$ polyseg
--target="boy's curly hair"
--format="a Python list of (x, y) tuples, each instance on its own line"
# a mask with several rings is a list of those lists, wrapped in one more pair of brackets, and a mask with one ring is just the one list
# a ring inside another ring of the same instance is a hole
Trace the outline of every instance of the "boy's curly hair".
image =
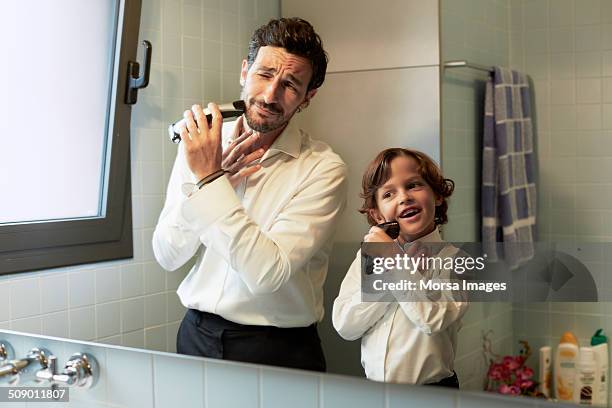
[(436, 225), (442, 225), (448, 222), (447, 214), (448, 206), (447, 198), (451, 196), (454, 189), (454, 182), (450, 179), (444, 178), (440, 169), (434, 161), (424, 153), (416, 150), (401, 148), (389, 148), (379, 153), (368, 166), (363, 176), (362, 183), (362, 191), (360, 195), (364, 202), (359, 212), (366, 215), (370, 225), (375, 225), (377, 224), (368, 211), (372, 209), (377, 209), (376, 197), (376, 193), (379, 188), (384, 185), (391, 176), (391, 162), (397, 157), (412, 157), (417, 163), (417, 171), (425, 181), (432, 189), (436, 197), (442, 199), (442, 203), (435, 208), (435, 214), (434, 221)]

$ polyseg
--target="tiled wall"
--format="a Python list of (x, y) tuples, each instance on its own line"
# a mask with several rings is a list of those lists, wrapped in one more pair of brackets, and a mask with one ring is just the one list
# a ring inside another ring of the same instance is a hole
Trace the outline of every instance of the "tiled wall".
[[(539, 0), (525, 2), (511, 1), (511, 65), (525, 71), (532, 77), (535, 85), (537, 121), (539, 132), (538, 140), (539, 178), (539, 225), (540, 239), (558, 242), (574, 242), (579, 245), (589, 242), (612, 242), (612, 0)], [(597, 328), (603, 328), (612, 335), (612, 302), (594, 303), (560, 303), (518, 304), (514, 306), (514, 323), (515, 339), (526, 338), (534, 348), (544, 345), (556, 346), (562, 333), (568, 330), (574, 332), (583, 346), (589, 345), (590, 338)], [(611, 270), (589, 263), (599, 289), (608, 287), (611, 283), (606, 276)]]
[(185, 310), (174, 292), (188, 270), (188, 266), (172, 273), (166, 272), (155, 262), (150, 244), (153, 231), (163, 203), (166, 186), (177, 150), (167, 137), (166, 126), (180, 117), (185, 109), (195, 103), (233, 100), (239, 97), (239, 76), (241, 60), (246, 56), (249, 37), (254, 29), (279, 13), (279, 0), (143, 0), (140, 39), (148, 39), (153, 44), (152, 67), (149, 87), (140, 92), (132, 116), (132, 173), (134, 258), (130, 260), (109, 262), (19, 274), (0, 276), (0, 328), (26, 332), (166, 351), (174, 351), (177, 328)]
[[(486, 73), (465, 68), (453, 68), (444, 70), (442, 81), (442, 165), (445, 176), (455, 181), (457, 187), (450, 200), (449, 222), (443, 229), (445, 240), (460, 242), (480, 241), (480, 201), (479, 191), (483, 101)], [(509, 40), (509, 0), (464, 1), (441, 0), (441, 61), (463, 60), (487, 66), (496, 65), (507, 65)], [(472, 303), (464, 319), (463, 326), (459, 334), (458, 354), (456, 360), (456, 369), (463, 389), (479, 390), (483, 388), (483, 382), (488, 366), (482, 351), (483, 341), (482, 336), (491, 331), (490, 337), (495, 351), (507, 355), (512, 349), (512, 305), (508, 303)]]
[[(0, 338), (10, 341), (18, 357), (24, 356), (32, 347), (44, 347), (58, 356), (58, 362), (61, 367), (74, 352), (88, 352), (96, 358), (101, 368), (101, 374), (96, 386), (89, 390), (69, 389), (70, 402), (60, 405), (67, 408), (93, 408), (114, 407), (137, 408), (169, 408), (173, 407), (190, 408), (287, 408), (335, 408), (339, 407), (362, 408), (388, 408), (432, 406), (442, 408), (485, 407), (489, 408), (524, 407), (552, 407), (556, 405), (526, 398), (506, 397), (496, 394), (461, 392), (425, 386), (396, 385), (373, 382), (364, 379), (253, 365), (219, 361), (166, 353), (124, 349), (120, 347), (91, 344), (74, 341), (61, 342), (50, 339), (4, 333)], [(58, 403), (0, 403), (0, 407), (15, 408), (50, 406), (57, 407)]]

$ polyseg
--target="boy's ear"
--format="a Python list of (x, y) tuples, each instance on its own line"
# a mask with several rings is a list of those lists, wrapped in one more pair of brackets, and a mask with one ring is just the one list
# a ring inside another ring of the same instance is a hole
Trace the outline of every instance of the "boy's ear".
[(441, 197), (436, 197), (435, 201), (435, 205), (436, 207), (442, 204), (443, 202), (443, 198)]
[(379, 209), (369, 209), (368, 212), (371, 218), (375, 220), (377, 224), (379, 224), (385, 222), (385, 218), (383, 217), (382, 216), (378, 210)]

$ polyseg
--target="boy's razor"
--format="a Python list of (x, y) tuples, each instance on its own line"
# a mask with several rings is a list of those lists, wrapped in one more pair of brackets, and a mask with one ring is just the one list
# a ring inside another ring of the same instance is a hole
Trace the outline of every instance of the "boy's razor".
[(398, 222), (396, 221), (392, 221), (383, 223), (377, 225), (377, 227), (382, 229), (390, 238), (395, 239), (399, 236), (400, 231), (400, 227)]
[[(220, 111), (223, 119), (230, 118), (239, 117), (245, 112), (246, 108), (245, 102), (241, 100), (238, 100), (231, 103), (227, 103), (218, 105)], [(170, 125), (168, 129), (170, 140), (174, 143), (178, 144), (181, 140), (180, 132), (183, 127), (185, 127), (185, 118), (179, 121)], [(210, 124), (212, 119), (212, 114), (208, 108), (203, 109), (203, 111), (206, 116), (208, 124)]]

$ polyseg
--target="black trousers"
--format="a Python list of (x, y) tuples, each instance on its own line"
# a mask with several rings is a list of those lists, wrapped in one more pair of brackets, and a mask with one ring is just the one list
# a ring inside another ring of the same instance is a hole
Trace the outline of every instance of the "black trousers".
[(458, 378), (455, 372), (453, 372), (453, 375), (449, 377), (443, 379), (439, 381), (438, 382), (425, 384), (426, 385), (431, 385), (442, 386), (452, 388), (459, 388), (459, 383)]
[(293, 328), (281, 328), (270, 326), (242, 325), (225, 319), (217, 315), (196, 310), (189, 309), (180, 325), (177, 336), (177, 352), (183, 354), (237, 361), (316, 371), (326, 372), (326, 364), (319, 336), (315, 324), (307, 327)]

